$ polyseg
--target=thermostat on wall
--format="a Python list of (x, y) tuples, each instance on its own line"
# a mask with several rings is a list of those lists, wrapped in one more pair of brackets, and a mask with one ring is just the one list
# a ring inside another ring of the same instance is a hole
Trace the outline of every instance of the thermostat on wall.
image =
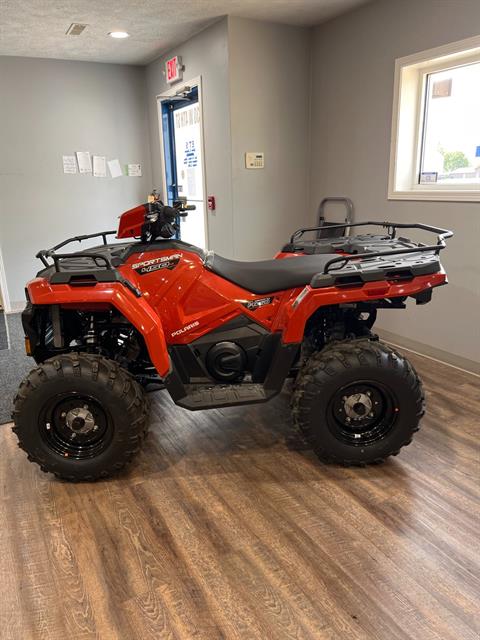
[(245, 165), (247, 169), (263, 169), (265, 165), (264, 164), (264, 152), (245, 152)]

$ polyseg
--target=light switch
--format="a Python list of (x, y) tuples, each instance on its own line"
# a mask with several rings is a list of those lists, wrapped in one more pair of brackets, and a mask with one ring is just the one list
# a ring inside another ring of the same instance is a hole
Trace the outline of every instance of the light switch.
[(245, 167), (248, 169), (263, 169), (265, 165), (264, 164), (264, 152), (245, 152)]

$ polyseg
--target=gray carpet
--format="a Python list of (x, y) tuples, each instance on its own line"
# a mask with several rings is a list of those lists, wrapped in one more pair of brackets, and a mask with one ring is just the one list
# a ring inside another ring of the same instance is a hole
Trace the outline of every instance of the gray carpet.
[(8, 336), (6, 328), (6, 317), (3, 311), (4, 310), (0, 310), (0, 350), (7, 349), (8, 347)]
[(24, 334), (21, 322), (21, 314), (14, 314), (5, 316), (8, 324), (8, 329), (10, 340), (10, 348), (6, 349), (0, 350), (0, 425), (10, 421), (12, 409), (13, 400), (20, 382), (25, 376), (35, 365), (34, 359), (25, 356), (24, 341)]

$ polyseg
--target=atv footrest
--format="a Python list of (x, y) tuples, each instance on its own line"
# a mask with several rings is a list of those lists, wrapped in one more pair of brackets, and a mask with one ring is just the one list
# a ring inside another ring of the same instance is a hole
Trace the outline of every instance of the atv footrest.
[(248, 383), (241, 384), (217, 385), (185, 385), (187, 395), (177, 401), (178, 405), (191, 410), (195, 410), (206, 409), (214, 407), (224, 407), (264, 402), (271, 398), (274, 393), (268, 393), (265, 389), (262, 384)]

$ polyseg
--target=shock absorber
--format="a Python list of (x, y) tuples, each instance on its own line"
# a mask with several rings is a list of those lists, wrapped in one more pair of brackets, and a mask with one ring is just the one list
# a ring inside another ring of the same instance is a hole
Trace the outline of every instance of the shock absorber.
[(89, 346), (95, 346), (97, 343), (97, 338), (96, 331), (94, 314), (91, 314), (89, 320), (88, 326), (88, 330), (85, 336), (85, 343)]

